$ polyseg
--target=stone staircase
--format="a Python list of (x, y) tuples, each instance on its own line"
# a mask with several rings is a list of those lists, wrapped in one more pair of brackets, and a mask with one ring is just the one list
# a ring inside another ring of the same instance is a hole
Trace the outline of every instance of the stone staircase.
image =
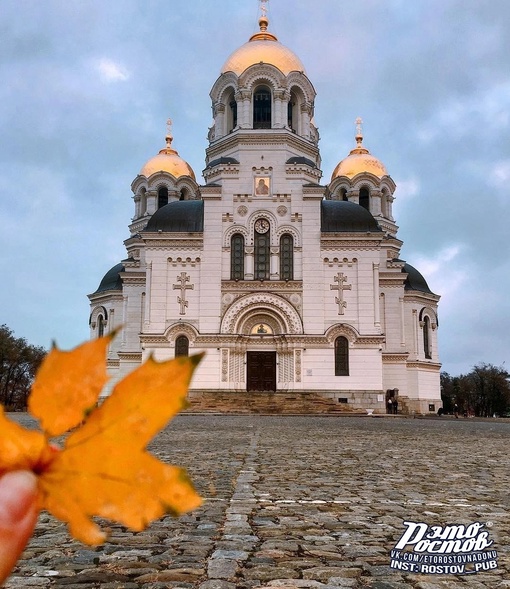
[(324, 397), (312, 392), (250, 392), (220, 391), (216, 392), (208, 391), (189, 391), (188, 396), (189, 407), (182, 412), (187, 413), (195, 413), (248, 414), (316, 414), (359, 415), (367, 415), (366, 410), (356, 409), (345, 403), (338, 403), (333, 399)]

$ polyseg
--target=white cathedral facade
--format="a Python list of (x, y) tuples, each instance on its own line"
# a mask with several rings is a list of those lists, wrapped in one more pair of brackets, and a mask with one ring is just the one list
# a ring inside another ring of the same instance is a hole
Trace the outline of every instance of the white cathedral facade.
[(364, 147), (359, 124), (354, 149), (337, 165), (327, 184), (320, 184), (322, 173), (318, 131), (313, 122), (315, 91), (299, 58), (268, 31), (268, 18), (260, 17), (260, 30), (227, 59), (210, 93), (215, 121), (209, 133), (203, 184), (198, 184), (193, 171), (174, 149), (169, 132), (164, 149), (146, 163), (133, 181), (134, 212), (124, 260), (106, 273), (97, 290), (89, 296), (91, 337), (97, 337), (123, 324), (123, 329), (110, 346), (108, 364), (113, 383), (131, 371), (152, 354), (158, 361), (205, 350), (205, 357), (194, 375), (189, 396), (205, 405), (216, 396), (246, 405), (250, 396), (319, 399), (350, 409), (385, 412), (388, 400), (397, 399), (399, 412), (435, 413), (441, 405), (437, 337), (437, 295), (433, 294), (421, 274), (399, 257), (402, 244), (392, 212), (395, 186), (384, 165)]

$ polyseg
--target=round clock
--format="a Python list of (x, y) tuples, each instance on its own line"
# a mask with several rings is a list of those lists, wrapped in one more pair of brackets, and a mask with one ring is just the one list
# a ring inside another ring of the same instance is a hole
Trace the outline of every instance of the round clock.
[(256, 221), (255, 225), (255, 229), (258, 233), (262, 234), (267, 232), (269, 230), (270, 226), (269, 222), (265, 219), (260, 219)]

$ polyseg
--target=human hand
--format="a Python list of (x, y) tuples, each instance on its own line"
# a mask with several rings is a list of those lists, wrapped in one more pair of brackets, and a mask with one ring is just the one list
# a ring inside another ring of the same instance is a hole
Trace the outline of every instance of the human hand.
[(16, 562), (20, 556), (32, 533), (36, 522), (38, 513), (37, 504), (37, 479), (31, 471), (12, 471), (0, 478), (0, 585), (8, 577)]

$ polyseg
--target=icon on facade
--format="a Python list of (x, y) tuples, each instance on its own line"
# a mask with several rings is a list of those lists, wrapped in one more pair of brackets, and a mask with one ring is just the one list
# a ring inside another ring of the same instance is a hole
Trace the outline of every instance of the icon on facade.
[(260, 196), (269, 195), (270, 191), (270, 177), (255, 177), (255, 194)]
[(273, 332), (272, 328), (268, 325), (264, 323), (259, 323), (261, 324), (257, 324), (252, 328), (251, 333), (253, 335), (268, 335), (273, 333)]

